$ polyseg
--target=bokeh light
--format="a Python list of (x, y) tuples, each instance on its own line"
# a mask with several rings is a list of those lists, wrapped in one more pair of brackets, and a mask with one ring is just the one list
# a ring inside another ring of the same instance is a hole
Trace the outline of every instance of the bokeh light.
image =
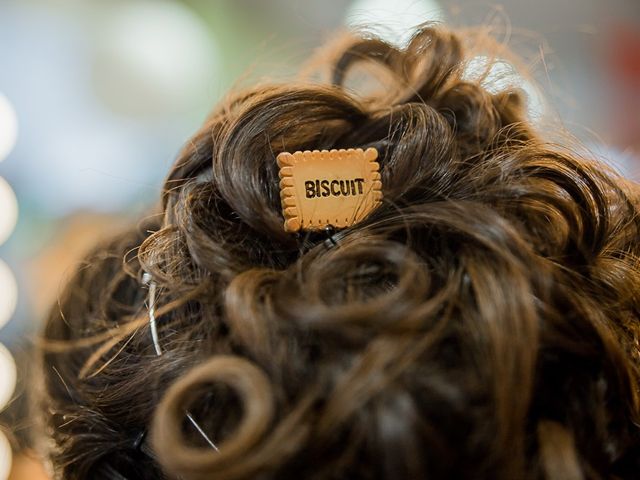
[(17, 305), (18, 291), (17, 284), (14, 276), (7, 264), (2, 260), (0, 258), (0, 329), (11, 319)]
[(3, 344), (0, 343), (0, 411), (8, 404), (11, 399), (15, 389), (17, 376), (16, 365), (12, 355)]
[(6, 97), (0, 92), (0, 161), (4, 160), (12, 150), (17, 140), (18, 132), (18, 126), (17, 117), (14, 108)]
[(7, 480), (9, 476), (11, 468), (12, 462), (12, 451), (8, 440), (4, 434), (0, 430), (0, 480)]
[(521, 89), (527, 95), (527, 110), (529, 118), (533, 121), (539, 120), (544, 114), (545, 110), (545, 106), (542, 94), (534, 84), (519, 74), (513, 66), (506, 60), (499, 58), (491, 58), (482, 54), (473, 58), (467, 63), (463, 75), (464, 79), (478, 81), (489, 93), (496, 94), (505, 90), (514, 88)]
[[(14, 230), (18, 216), (18, 205), (16, 197), (11, 187), (4, 178), (0, 177), (0, 245), (4, 243)], [(0, 134), (0, 143), (2, 138)]]
[(372, 27), (380, 37), (393, 44), (401, 46), (406, 45), (412, 34), (412, 28), (419, 24), (427, 21), (440, 22), (445, 19), (444, 11), (437, 1), (433, 0), (355, 0), (348, 9), (346, 15), (346, 24), (354, 29), (361, 26)]
[(218, 69), (219, 54), (216, 44), (203, 21), (185, 5), (170, 0), (136, 0), (118, 4), (119, 8), (110, 14), (99, 36), (93, 68), (93, 75), (97, 93), (111, 108), (122, 113), (136, 115), (151, 115), (187, 110), (209, 93)]

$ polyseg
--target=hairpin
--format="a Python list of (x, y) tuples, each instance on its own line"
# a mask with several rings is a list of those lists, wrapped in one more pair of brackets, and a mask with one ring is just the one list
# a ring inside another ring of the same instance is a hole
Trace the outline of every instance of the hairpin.
[(138, 433), (133, 443), (133, 448), (138, 451), (141, 447), (145, 439), (147, 432), (145, 428)]
[(284, 229), (288, 232), (297, 232), (301, 230), (322, 230), (329, 226), (333, 228), (342, 228), (350, 226), (362, 220), (382, 202), (382, 187), (379, 162), (374, 161), (379, 157), (376, 148), (371, 147), (364, 150), (360, 148), (335, 150), (283, 152), (276, 156), (279, 169), (281, 201), (284, 219)]
[[(142, 278), (142, 283), (148, 287), (148, 297), (146, 302), (148, 311), (149, 322), (152, 340), (155, 350), (157, 356), (162, 356), (163, 352), (160, 346), (155, 314), (156, 300), (156, 294), (157, 286), (153, 279), (152, 275), (144, 271)], [(189, 411), (185, 410), (186, 417), (203, 438), (215, 451), (219, 451), (217, 447), (200, 426)], [(146, 436), (146, 428), (137, 436), (134, 442), (134, 449), (139, 449)]]
[(155, 314), (155, 301), (157, 285), (152, 280), (152, 276), (148, 272), (144, 272), (142, 278), (142, 283), (148, 287), (148, 294), (147, 305), (149, 320), (149, 322), (152, 339), (157, 356), (162, 356), (162, 351), (159, 342)]
[(325, 233), (327, 237), (324, 243), (327, 248), (337, 246), (337, 243), (334, 237), (334, 236), (336, 232), (335, 227), (332, 225), (327, 225), (324, 229)]

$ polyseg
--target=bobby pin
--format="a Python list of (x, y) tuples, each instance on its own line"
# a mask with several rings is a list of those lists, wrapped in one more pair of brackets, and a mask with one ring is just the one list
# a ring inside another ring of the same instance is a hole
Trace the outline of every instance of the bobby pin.
[[(144, 272), (142, 279), (143, 284), (147, 285), (149, 290), (147, 303), (148, 309), (149, 322), (152, 340), (155, 350), (157, 356), (162, 356), (163, 352), (160, 346), (155, 314), (156, 298), (156, 294), (157, 286), (148, 272)], [(220, 451), (200, 426), (189, 411), (186, 409), (185, 414), (188, 419), (203, 438), (215, 451)], [(143, 441), (147, 431), (143, 431), (136, 439), (134, 446), (139, 449), (139, 444)]]

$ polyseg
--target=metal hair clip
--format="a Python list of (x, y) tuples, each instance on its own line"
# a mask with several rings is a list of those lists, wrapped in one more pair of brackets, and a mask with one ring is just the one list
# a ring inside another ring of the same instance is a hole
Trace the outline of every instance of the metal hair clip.
[(279, 169), (281, 203), (284, 220), (284, 231), (295, 234), (301, 230), (314, 231), (321, 231), (328, 225), (338, 228), (350, 227), (362, 220), (382, 203), (382, 184), (377, 149), (370, 147), (365, 150), (361, 148), (286, 152), (282, 152), (277, 155), (277, 162)]
[[(163, 353), (160, 345), (155, 314), (157, 285), (153, 280), (152, 275), (144, 271), (142, 278), (142, 283), (148, 287), (148, 294), (147, 305), (151, 335), (156, 354), (158, 356), (162, 356)], [(189, 411), (185, 411), (186, 417), (203, 438), (215, 451), (220, 451), (200, 426)], [(146, 434), (146, 429), (136, 437), (134, 444), (134, 448), (138, 449), (145, 438)]]
[(334, 237), (336, 230), (334, 226), (332, 225), (327, 225), (324, 229), (324, 230), (326, 234), (327, 238), (325, 241), (325, 247), (330, 248), (338, 245)]
[(148, 297), (147, 304), (150, 328), (154, 346), (157, 356), (162, 356), (162, 351), (159, 342), (155, 314), (156, 292), (157, 287), (156, 283), (152, 281), (152, 277), (148, 272), (144, 272), (142, 279), (142, 283), (148, 287)]

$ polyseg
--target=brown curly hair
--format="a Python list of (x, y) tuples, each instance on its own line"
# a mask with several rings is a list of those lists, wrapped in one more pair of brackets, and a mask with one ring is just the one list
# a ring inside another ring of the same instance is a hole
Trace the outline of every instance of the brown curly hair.
[[(40, 402), (50, 441), (50, 457), (60, 479), (408, 479), (433, 478), (516, 479), (632, 479), (640, 472), (640, 244), (639, 189), (601, 166), (542, 140), (526, 118), (524, 96), (514, 88), (492, 95), (479, 82), (463, 78), (467, 38), (441, 27), (422, 26), (405, 48), (394, 47), (374, 37), (354, 36), (333, 49), (331, 84), (306, 82), (264, 85), (237, 92), (221, 103), (186, 146), (168, 175), (162, 197), (162, 214), (97, 247), (71, 281), (47, 322), (42, 351), (44, 393)], [(329, 243), (324, 232), (291, 235), (283, 230), (276, 154), (286, 151), (377, 147), (385, 201), (362, 222), (334, 233)], [(382, 66), (391, 81), (382, 93), (361, 97), (344, 86), (352, 67), (363, 62)], [(150, 334), (141, 273), (149, 272), (158, 286), (157, 322), (164, 355), (156, 356)], [(187, 409), (220, 449), (211, 450), (185, 418)]]

